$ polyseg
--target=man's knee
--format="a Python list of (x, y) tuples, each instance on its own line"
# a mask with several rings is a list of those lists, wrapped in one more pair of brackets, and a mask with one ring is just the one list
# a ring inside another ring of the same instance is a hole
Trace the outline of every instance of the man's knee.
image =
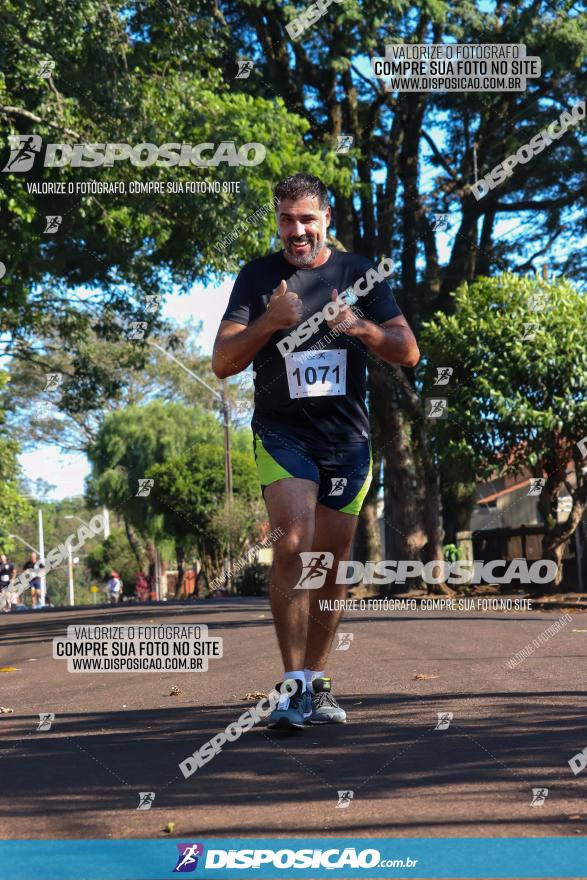
[(295, 561), (299, 561), (299, 554), (311, 550), (312, 546), (313, 529), (310, 521), (304, 523), (298, 524), (295, 528), (283, 529), (284, 533), (276, 542), (273, 548), (274, 561), (278, 564), (290, 564)]

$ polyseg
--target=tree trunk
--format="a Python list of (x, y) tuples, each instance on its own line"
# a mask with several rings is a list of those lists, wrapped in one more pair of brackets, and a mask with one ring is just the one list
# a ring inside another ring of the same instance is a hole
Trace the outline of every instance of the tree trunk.
[(144, 548), (133, 526), (131, 525), (126, 516), (123, 515), (123, 520), (126, 534), (129, 545), (137, 561), (139, 571), (144, 571), (145, 555)]
[(361, 562), (382, 559), (381, 537), (378, 516), (378, 497), (381, 486), (380, 478), (382, 457), (380, 451), (380, 444), (373, 441), (373, 479), (358, 518), (356, 534), (353, 551), (353, 558)]
[(411, 425), (403, 409), (400, 397), (400, 389), (390, 381), (388, 372), (381, 364), (372, 364), (370, 372), (370, 396), (372, 417), (376, 425), (378, 445), (384, 461), (386, 557), (390, 559), (403, 560), (416, 560), (426, 541), (421, 515), (424, 501), (421, 482), (418, 478), (413, 452)]
[[(552, 593), (561, 585), (563, 577), (563, 566), (562, 561), (564, 552), (582, 517), (587, 506), (587, 479), (583, 471), (584, 463), (575, 445), (573, 452), (575, 481), (573, 486), (567, 478), (561, 479), (560, 474), (566, 472), (567, 462), (557, 468), (548, 467), (549, 475), (539, 496), (538, 509), (546, 526), (542, 544), (542, 558), (554, 561), (557, 566), (556, 576), (547, 587)], [(561, 490), (564, 486), (572, 499), (572, 508), (566, 521), (558, 522), (557, 509)]]
[(176, 547), (177, 567), (178, 571), (175, 595), (178, 596), (180, 595), (183, 583), (185, 567), (185, 548), (182, 542), (176, 542)]
[(441, 473), (441, 508), (443, 512), (444, 544), (456, 544), (456, 536), (458, 532), (468, 531), (470, 526), (470, 520), (475, 506), (477, 494), (475, 483), (463, 482), (453, 479), (446, 481)]

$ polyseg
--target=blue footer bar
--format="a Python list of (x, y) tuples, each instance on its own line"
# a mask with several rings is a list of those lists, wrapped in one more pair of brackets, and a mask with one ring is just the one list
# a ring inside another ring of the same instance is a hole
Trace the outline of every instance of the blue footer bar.
[(390, 838), (243, 838), (138, 840), (0, 841), (0, 880), (156, 880), (185, 876), (195, 879), (272, 878), (362, 878), (366, 880), (377, 878), (407, 878), (413, 880), (420, 878), (517, 878), (574, 878), (584, 880), (587, 876), (587, 839), (549, 838), (452, 839)]

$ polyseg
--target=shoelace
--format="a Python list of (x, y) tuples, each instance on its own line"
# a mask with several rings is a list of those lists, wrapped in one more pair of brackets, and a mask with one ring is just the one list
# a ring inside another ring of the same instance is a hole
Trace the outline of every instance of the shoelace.
[(315, 708), (320, 708), (324, 706), (331, 707), (338, 707), (336, 701), (330, 692), (324, 692), (324, 691), (314, 695), (314, 700)]

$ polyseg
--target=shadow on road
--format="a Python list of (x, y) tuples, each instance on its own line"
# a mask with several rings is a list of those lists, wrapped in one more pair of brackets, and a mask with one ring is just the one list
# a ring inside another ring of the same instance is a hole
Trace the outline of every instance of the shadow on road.
[[(560, 798), (578, 797), (581, 781), (568, 770), (569, 744), (576, 743), (578, 751), (584, 744), (586, 691), (575, 693), (565, 708), (548, 704), (550, 699), (561, 695), (546, 691), (520, 694), (492, 693), (490, 715), (468, 718), (467, 702), (475, 695), (458, 693), (412, 697), (371, 695), (343, 700), (352, 721), (348, 724), (308, 728), (299, 734), (285, 735), (258, 726), (233, 743), (225, 743), (221, 753), (186, 781), (177, 764), (236, 719), (249, 704), (59, 715), (49, 733), (36, 732), (37, 716), (8, 716), (0, 751), (5, 818), (41, 814), (67, 827), (66, 837), (87, 836), (98, 811), (135, 810), (139, 791), (156, 791), (158, 807), (166, 805), (171, 812), (197, 809), (204, 817), (207, 808), (225, 808), (226, 823), (215, 829), (206, 822), (193, 826), (192, 833), (239, 834), (239, 812), (248, 813), (247, 834), (266, 834), (268, 823), (251, 821), (250, 810), (270, 804), (278, 812), (293, 802), (298, 805), (297, 822), (290, 832), (315, 834), (315, 822), (304, 820), (304, 804), (323, 803), (329, 810), (336, 802), (338, 790), (353, 790), (355, 799), (369, 799), (378, 815), (377, 802), (404, 797), (416, 803), (428, 790), (451, 786), (451, 809), (444, 815), (431, 815), (425, 822), (450, 834), (451, 826), (478, 823), (478, 818), (459, 816), (458, 801), (470, 798), (472, 788), (482, 797), (497, 798), (489, 823), (503, 823), (500, 799), (528, 804), (532, 787), (547, 786)], [(395, 821), (372, 815), (372, 834), (388, 835), (422, 826), (422, 816), (407, 816)], [(514, 833), (517, 821), (527, 827), (530, 820), (537, 834), (548, 834), (548, 826), (560, 823), (561, 817), (525, 809), (519, 818), (507, 818)], [(364, 830), (364, 822), (355, 825), (353, 810), (338, 811), (336, 829), (341, 833)], [(454, 719), (447, 731), (434, 730), (438, 711), (453, 711)]]

